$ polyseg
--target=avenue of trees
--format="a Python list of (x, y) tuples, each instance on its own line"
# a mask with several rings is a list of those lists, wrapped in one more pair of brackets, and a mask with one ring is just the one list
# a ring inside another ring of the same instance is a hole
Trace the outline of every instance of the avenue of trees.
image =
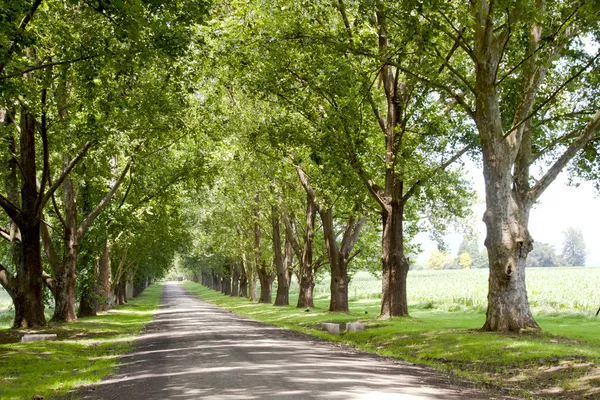
[[(60, 0), (15, 0), (0, 17), (0, 107), (2, 146), (0, 204), (0, 283), (15, 301), (15, 328), (44, 326), (44, 296), (52, 298), (55, 322), (72, 322), (78, 315), (88, 315), (126, 299), (127, 281), (140, 291), (149, 281), (162, 277), (176, 259), (197, 280), (226, 294), (281, 306), (289, 304), (290, 279), (295, 274), (301, 286), (297, 307), (312, 307), (315, 276), (325, 270), (331, 274), (330, 312), (348, 312), (348, 284), (354, 270), (367, 269), (382, 276), (381, 317), (408, 316), (407, 275), (419, 251), (413, 237), (422, 231), (439, 240), (449, 227), (466, 223), (475, 195), (462, 170), (467, 157), (483, 165), (485, 188), (485, 252), (479, 249), (475, 235), (465, 238), (455, 262), (462, 268), (489, 266), (490, 278), (485, 330), (514, 331), (539, 328), (529, 309), (524, 269), (531, 254), (539, 265), (550, 262), (528, 231), (530, 210), (563, 169), (584, 179), (597, 180), (600, 109), (598, 76), (600, 6), (595, 1), (501, 0), (454, 2), (437, 0), (363, 1), (178, 1), (85, 2)], [(562, 257), (573, 265), (582, 263), (582, 240), (568, 231)], [(430, 258), (437, 267), (444, 268), (444, 254)]]

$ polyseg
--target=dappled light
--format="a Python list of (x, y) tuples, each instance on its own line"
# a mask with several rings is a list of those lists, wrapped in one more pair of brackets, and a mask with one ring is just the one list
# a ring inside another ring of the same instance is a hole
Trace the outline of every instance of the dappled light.
[[(119, 373), (81, 393), (84, 398), (107, 397), (113, 392), (125, 397), (137, 396), (154, 399), (182, 399), (197, 396), (204, 398), (242, 399), (283, 398), (287, 397), (376, 399), (388, 396), (404, 396), (401, 398), (459, 399), (464, 395), (445, 378), (429, 370), (406, 363), (385, 361), (377, 357), (357, 352), (345, 346), (328, 344), (316, 339), (244, 318), (199, 301), (178, 284), (168, 284), (165, 288), (165, 306), (157, 314), (156, 319), (137, 340), (135, 350), (123, 358)], [(464, 389), (474, 398), (486, 398), (471, 389)]]

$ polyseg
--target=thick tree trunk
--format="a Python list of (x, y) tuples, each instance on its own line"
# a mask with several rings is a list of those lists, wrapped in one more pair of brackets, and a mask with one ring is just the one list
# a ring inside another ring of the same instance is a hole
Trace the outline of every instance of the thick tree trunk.
[(388, 317), (408, 316), (407, 290), (407, 276), (409, 268), (409, 263), (404, 253), (403, 232), (403, 207), (398, 204), (392, 204), (390, 212), (383, 212), (382, 259), (382, 297), (381, 316)]
[(532, 316), (528, 301), (525, 274), (526, 259), (528, 254), (533, 248), (533, 241), (528, 231), (529, 205), (519, 201), (519, 195), (512, 189), (512, 175), (509, 168), (504, 168), (504, 173), (498, 168), (493, 168), (499, 164), (495, 160), (492, 164), (484, 152), (484, 172), (487, 176), (486, 183), (486, 198), (487, 208), (484, 216), (487, 232), (485, 243), (488, 253), (490, 269), (488, 296), (488, 305), (484, 330), (495, 331), (517, 331), (530, 328), (540, 328)]
[(37, 177), (36, 168), (35, 133), (35, 117), (24, 110), (21, 116), (21, 138), (20, 145), (21, 171), (24, 178), (22, 183), (21, 196), (22, 220), (18, 227), (21, 233), (22, 257), (22, 264), (17, 266), (17, 289), (14, 297), (15, 303), (15, 318), (13, 328), (34, 328), (43, 326), (47, 323), (44, 314), (42, 269), (41, 256), (40, 217), (37, 207), (38, 195), (36, 185)]
[(486, 211), (483, 219), (486, 225), (487, 234), (485, 242), (488, 252), (490, 269), (487, 314), (483, 329), (494, 331), (516, 331), (529, 328), (539, 328), (532, 315), (528, 303), (525, 279), (525, 262), (533, 242), (527, 228), (530, 206), (526, 196), (519, 192), (513, 178), (513, 170), (523, 133), (523, 129), (517, 129), (508, 135), (504, 132), (498, 92), (496, 84), (496, 74), (503, 45), (485, 25), (489, 23), (483, 16), (485, 9), (478, 16), (480, 25), (476, 27), (476, 53), (479, 60), (477, 64), (476, 95), (476, 107), (475, 118), (481, 141), (486, 194)]
[(41, 256), (40, 231), (40, 223), (38, 219), (38, 222), (32, 221), (30, 226), (23, 226), (20, 228), (22, 240), (23, 255), (22, 259), (23, 261), (19, 268), (17, 275), (17, 289), (14, 296), (15, 316), (13, 328), (37, 328), (46, 325), (46, 321), (44, 312), (42, 271)]
[[(64, 239), (63, 237), (64, 249), (64, 254), (62, 262), (57, 272), (54, 294), (55, 298), (55, 310), (52, 318), (52, 322), (71, 322), (76, 320), (75, 297), (75, 289), (77, 262), (79, 247), (79, 238), (77, 232), (77, 209), (75, 201), (75, 194), (72, 179), (66, 179), (63, 184), (64, 192), (65, 218)], [(68, 164), (68, 159), (66, 159), (64, 164)]]
[(271, 272), (267, 271), (267, 267), (263, 264), (258, 268), (259, 281), (260, 283), (261, 295), (260, 293), (259, 303), (272, 303), (272, 285), (275, 278), (275, 274)]
[(92, 301), (93, 295), (92, 293), (83, 293), (80, 300), (79, 311), (78, 309), (77, 317), (80, 318), (96, 316), (97, 314), (94, 302)]
[(348, 285), (350, 280), (347, 271), (347, 264), (340, 253), (333, 262), (330, 258), (331, 277), (330, 290), (331, 293), (329, 311), (332, 312), (349, 312), (348, 299)]
[(125, 274), (123, 274), (123, 275), (119, 281), (115, 289), (115, 294), (116, 298), (115, 300), (117, 305), (122, 305), (127, 303), (127, 280), (125, 276)]

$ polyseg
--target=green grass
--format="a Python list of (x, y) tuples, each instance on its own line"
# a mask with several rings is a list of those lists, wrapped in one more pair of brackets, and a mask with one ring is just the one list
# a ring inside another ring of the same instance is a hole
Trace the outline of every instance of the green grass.
[[(600, 397), (600, 321), (582, 314), (536, 313), (536, 319), (543, 329), (541, 332), (531, 332), (520, 334), (499, 334), (478, 331), (485, 319), (485, 314), (480, 308), (464, 309), (450, 312), (447, 305), (442, 304), (439, 308), (430, 302), (414, 302), (410, 309), (411, 317), (387, 320), (377, 319), (380, 305), (378, 299), (358, 299), (350, 303), (351, 314), (327, 313), (328, 297), (319, 293), (315, 300), (316, 307), (308, 312), (292, 307), (274, 307), (270, 305), (250, 303), (246, 299), (232, 298), (190, 282), (184, 282), (185, 287), (193, 293), (208, 301), (238, 313), (267, 323), (292, 329), (330, 340), (339, 341), (360, 349), (433, 367), (484, 385), (507, 389), (519, 397), (550, 397), (558, 395), (573, 398), (584, 396)], [(365, 331), (334, 336), (320, 330), (321, 322), (345, 322), (362, 321), (369, 327)], [(290, 303), (295, 304), (297, 297), (291, 295)]]
[(13, 343), (26, 331), (0, 330), (0, 339), (6, 344), (0, 344), (0, 399), (30, 399), (34, 396), (43, 396), (47, 399), (65, 394), (74, 387), (99, 381), (114, 370), (119, 361), (119, 356), (131, 349), (133, 337), (140, 332), (143, 326), (153, 319), (153, 315), (158, 306), (162, 290), (162, 285), (152, 285), (139, 296), (128, 303), (96, 317), (83, 318), (75, 323), (49, 327), (39, 333), (57, 333), (59, 340), (55, 341), (24, 343)]

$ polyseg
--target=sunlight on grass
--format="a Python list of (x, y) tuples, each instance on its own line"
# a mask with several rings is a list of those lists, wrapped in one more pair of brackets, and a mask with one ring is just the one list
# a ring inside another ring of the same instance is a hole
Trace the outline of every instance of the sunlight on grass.
[[(119, 356), (130, 350), (134, 342), (135, 336), (143, 326), (153, 319), (153, 310), (157, 310), (162, 290), (162, 285), (153, 285), (145, 290), (138, 298), (130, 300), (128, 304), (94, 317), (84, 318), (75, 323), (46, 329), (57, 334), (60, 340), (49, 342), (13, 343), (0, 345), (0, 399), (29, 399), (35, 396), (58, 396), (66, 394), (68, 390), (83, 384), (97, 382), (114, 370), (119, 361)], [(11, 331), (0, 331), (3, 334)]]

